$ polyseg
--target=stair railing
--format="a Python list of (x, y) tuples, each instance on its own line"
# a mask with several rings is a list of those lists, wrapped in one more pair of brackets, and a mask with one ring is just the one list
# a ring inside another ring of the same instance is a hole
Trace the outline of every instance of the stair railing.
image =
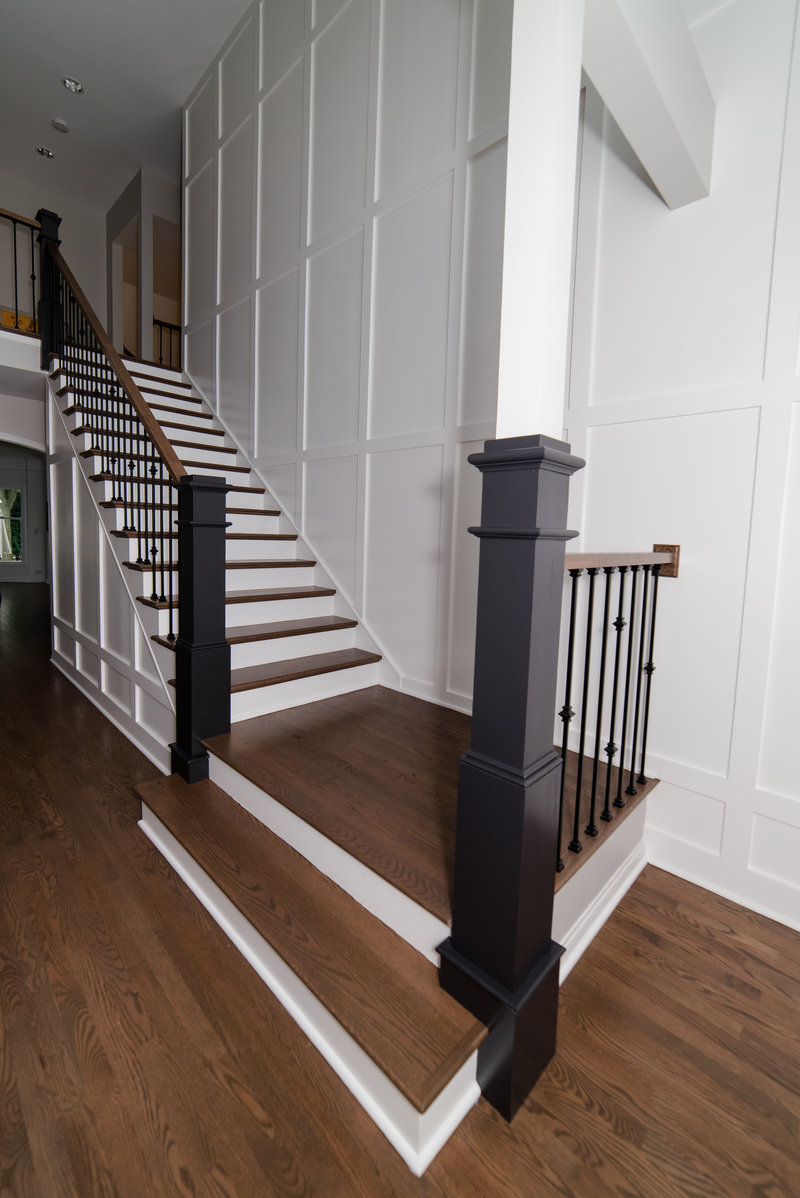
[[(4, 209), (0, 209), (0, 227), (3, 231), (2, 258), (2, 271), (0, 275), (0, 308), (2, 328), (24, 334), (36, 335), (38, 331), (36, 316), (37, 310), (36, 235), (40, 228), (40, 223)], [(30, 295), (30, 309), (25, 301), (26, 295)]]
[[(677, 575), (679, 546), (656, 546), (651, 553), (565, 554), (565, 570), (569, 577), (569, 611), (563, 686), (563, 703), (558, 715), (562, 723), (557, 872), (564, 870), (566, 851), (578, 855), (584, 848), (583, 836), (598, 836), (597, 818), (607, 823), (626, 805), (626, 797), (636, 797), (638, 786), (647, 784), (646, 759), (652, 680), (655, 671), (654, 650), (659, 578)], [(577, 757), (574, 793), (567, 793), (567, 755), (571, 739)], [(591, 741), (591, 783), (584, 773), (587, 761), (587, 734)], [(576, 682), (576, 638), (578, 643), (580, 681)], [(600, 603), (603, 611), (598, 625), (596, 612)], [(569, 813), (570, 826), (564, 828), (565, 811)], [(607, 758), (601, 771), (601, 755)]]
[(202, 739), (230, 730), (230, 648), (225, 638), (225, 479), (188, 474), (59, 250), (57, 215), (39, 210), (41, 295), (38, 309), (43, 369), (58, 368), (72, 400), (67, 412), (80, 415), (79, 430), (91, 441), (83, 456), (95, 457), (101, 466), (91, 479), (108, 485), (111, 505), (122, 511), (123, 527), (119, 534), (136, 542), (136, 560), (124, 563), (146, 579), (144, 602), (168, 612), (168, 636), (176, 645), (176, 742), (171, 746), (173, 771), (192, 782), (208, 776), (208, 755)]
[[(154, 360), (158, 365), (173, 369), (181, 369), (181, 326), (153, 317), (154, 348)], [(156, 344), (159, 350), (156, 354)]]

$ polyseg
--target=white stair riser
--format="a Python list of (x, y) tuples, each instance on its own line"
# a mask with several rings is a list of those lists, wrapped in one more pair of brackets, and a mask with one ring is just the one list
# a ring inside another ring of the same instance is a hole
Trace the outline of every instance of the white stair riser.
[(250, 665), (257, 665), (315, 654), (320, 654), (355, 647), (355, 629), (341, 629), (326, 632), (297, 636), (279, 637), (231, 646), (231, 661), (233, 670)]
[[(228, 513), (227, 518), (230, 524), (228, 532), (247, 533), (275, 533), (283, 531), (280, 525), (280, 516), (265, 516), (254, 508), (252, 514)], [(235, 502), (232, 506), (238, 506)]]
[(226, 604), (226, 626), (230, 628), (277, 620), (291, 620), (333, 614), (334, 596), (323, 595), (307, 598)]
[[(259, 565), (252, 568), (241, 569), (229, 566), (226, 570), (226, 590), (250, 590), (256, 588), (286, 587), (291, 586), (304, 587), (314, 585), (314, 567), (266, 566)], [(122, 545), (128, 545), (130, 555), (127, 560), (135, 561), (138, 552), (136, 539), (129, 542), (121, 540)], [(150, 589), (151, 572), (149, 568), (140, 572), (148, 582), (142, 593), (149, 595)], [(173, 589), (177, 592), (178, 582), (177, 565), (172, 565)], [(160, 577), (160, 565), (157, 569)]]
[(182, 373), (179, 369), (153, 364), (144, 365), (140, 362), (123, 357), (123, 361), (134, 380), (140, 379), (144, 374), (166, 381), (185, 381)]
[(226, 543), (226, 558), (228, 562), (259, 559), (263, 557), (272, 559), (291, 560), (298, 556), (298, 542), (294, 540), (272, 540), (261, 538), (254, 540), (238, 540), (227, 538)]
[(380, 683), (378, 663), (336, 671), (271, 686), (236, 693), (231, 696), (231, 721), (236, 722), (258, 715), (266, 714), (279, 710), (312, 702), (338, 694), (344, 694)]
[[(194, 412), (167, 412), (162, 409), (152, 408), (152, 413), (159, 424), (170, 424), (191, 425), (192, 431), (213, 428), (215, 427), (213, 421), (208, 419), (207, 413), (204, 418), (199, 409)], [(180, 436), (186, 428), (176, 429), (167, 427), (166, 432), (177, 439), (184, 439)], [(218, 438), (221, 442), (223, 438)]]

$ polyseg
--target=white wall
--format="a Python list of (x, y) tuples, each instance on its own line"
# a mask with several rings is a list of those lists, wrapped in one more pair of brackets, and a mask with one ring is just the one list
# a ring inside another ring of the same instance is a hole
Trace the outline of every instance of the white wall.
[(465, 457), (494, 431), (512, 0), (266, 0), (254, 6), (188, 102), (184, 116), (187, 368), (263, 473), (272, 489), (397, 668), (405, 688), (461, 707), (471, 694), (477, 547), (465, 529), (476, 518), (480, 479)]
[(654, 192), (594, 93), (587, 96), (580, 203), (571, 389), (565, 422), (574, 448), (589, 464), (574, 482), (571, 526), (583, 530), (575, 549), (648, 549), (654, 540), (682, 544), (680, 579), (661, 582), (650, 742), (652, 772), (664, 780), (650, 801), (647, 837), (651, 860), (800, 928), (800, 779), (794, 754), (800, 650), (796, 598), (800, 581), (800, 377), (800, 51), (793, 47), (797, 0), (692, 1), (693, 35), (718, 108), (711, 197), (671, 213)]

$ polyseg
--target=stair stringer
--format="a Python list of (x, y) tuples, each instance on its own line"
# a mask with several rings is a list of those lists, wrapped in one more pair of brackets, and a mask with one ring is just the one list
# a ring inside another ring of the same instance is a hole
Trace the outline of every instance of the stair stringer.
[(266, 476), (243, 446), (220, 412), (209, 400), (205, 392), (188, 370), (184, 370), (185, 377), (190, 381), (195, 392), (202, 399), (208, 410), (214, 413), (215, 419), (224, 430), (227, 437), (264, 487), (267, 493), (281, 510), (282, 516), (288, 527), (298, 535), (298, 545), (303, 544), (315, 559), (321, 574), (336, 591), (334, 609), (337, 614), (354, 616), (370, 641), (375, 652), (381, 654), (380, 684), (398, 690), (402, 669), (384, 644), (362, 611), (357, 608), (354, 601), (349, 600), (335, 570), (328, 563), (324, 553), (320, 554), (316, 545), (312, 544), (293, 522), (286, 512), (283, 505), (277, 501)]
[[(175, 703), (173, 691), (161, 670), (133, 589), (137, 577), (125, 571), (120, 547), (112, 536), (89, 476), (91, 459), (82, 459), (60, 405), (53, 380), (48, 377), (47, 427), (50, 518), (53, 644), (51, 662), (150, 760), (166, 774), (170, 769), (169, 743), (175, 740)], [(104, 560), (113, 564), (117, 595), (125, 594), (130, 615), (127, 654), (108, 649), (103, 632), (109, 623)], [(87, 535), (76, 519), (79, 500), (74, 486), (77, 479), (94, 513), (98, 567), (94, 600), (89, 593), (83, 558), (89, 557)], [(62, 563), (62, 539), (71, 550), (72, 572), (72, 622), (64, 618), (62, 603), (67, 581)], [(57, 503), (60, 487), (56, 477), (60, 460), (70, 464), (70, 505)], [(126, 704), (123, 685), (117, 679), (127, 680), (129, 692)], [(91, 630), (89, 613), (96, 614), (95, 627)], [(109, 551), (103, 559), (101, 544)], [(72, 653), (66, 651), (71, 641)]]

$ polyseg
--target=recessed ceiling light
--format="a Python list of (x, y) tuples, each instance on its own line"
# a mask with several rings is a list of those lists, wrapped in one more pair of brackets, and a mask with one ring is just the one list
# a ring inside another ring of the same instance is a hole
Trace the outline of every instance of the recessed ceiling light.
[(53, 129), (61, 133), (65, 133), (69, 132), (69, 126), (67, 122), (60, 118), (53, 118), (51, 121), (51, 125)]
[(82, 93), (84, 89), (82, 83), (78, 80), (72, 77), (64, 77), (62, 80), (62, 85), (69, 91), (73, 93)]
[(51, 160), (54, 156), (54, 152), (50, 149), (40, 144), (37, 148), (37, 152), (42, 156)]

